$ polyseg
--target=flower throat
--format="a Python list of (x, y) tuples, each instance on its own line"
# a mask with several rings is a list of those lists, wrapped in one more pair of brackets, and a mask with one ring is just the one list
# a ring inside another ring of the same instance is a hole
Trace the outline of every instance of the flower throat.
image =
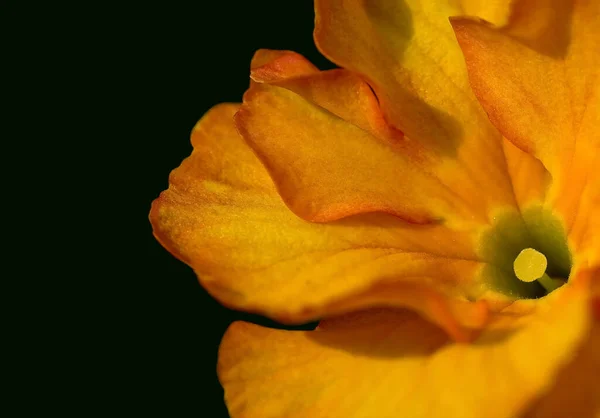
[(572, 262), (564, 227), (560, 220), (549, 210), (541, 206), (532, 206), (522, 212), (508, 211), (494, 217), (494, 224), (482, 234), (478, 246), (480, 256), (488, 262), (482, 273), (493, 289), (517, 298), (538, 298), (547, 295), (567, 282), (570, 274)]

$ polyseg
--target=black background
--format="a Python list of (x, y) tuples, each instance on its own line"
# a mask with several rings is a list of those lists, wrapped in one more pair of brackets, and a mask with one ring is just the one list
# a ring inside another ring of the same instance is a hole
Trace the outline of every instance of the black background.
[[(240, 101), (249, 83), (249, 63), (254, 52), (261, 48), (296, 50), (322, 69), (334, 67), (315, 48), (312, 37), (314, 14), (312, 0), (274, 1), (193, 1), (182, 2), (54, 3), (6, 2), (2, 30), (8, 33), (3, 39), (6, 87), (10, 111), (2, 121), (18, 125), (14, 133), (2, 135), (4, 160), (10, 174), (4, 178), (3, 203), (21, 216), (5, 217), (4, 228), (17, 228), (18, 240), (4, 239), (11, 249), (9, 261), (16, 261), (16, 271), (4, 270), (9, 282), (23, 286), (22, 300), (7, 291), (4, 296), (14, 307), (7, 320), (16, 336), (4, 338), (16, 353), (8, 362), (15, 372), (8, 380), (20, 412), (31, 415), (88, 416), (228, 417), (216, 374), (217, 352), (222, 335), (233, 320), (246, 320), (268, 326), (280, 326), (264, 318), (224, 309), (201, 288), (192, 270), (169, 254), (153, 237), (148, 217), (152, 200), (168, 187), (168, 175), (191, 152), (190, 133), (197, 120), (216, 103)], [(6, 191), (15, 184), (19, 194)]]
[(140, 228), (122, 228), (136, 235), (123, 251), (123, 256), (130, 268), (119, 276), (117, 285), (129, 288), (122, 300), (125, 311), (118, 327), (122, 340), (108, 347), (120, 359), (114, 377), (115, 388), (107, 395), (128, 405), (130, 412), (177, 417), (228, 417), (223, 401), (223, 393), (216, 376), (217, 349), (222, 335), (231, 321), (242, 319), (270, 326), (278, 326), (263, 318), (231, 311), (221, 306), (202, 289), (191, 269), (174, 258), (153, 239), (147, 217), (151, 201), (168, 185), (168, 174), (190, 153), (189, 134), (196, 121), (212, 106), (221, 102), (239, 102), (249, 82), (249, 62), (255, 50), (262, 48), (294, 50), (304, 55), (322, 69), (331, 68), (331, 64), (317, 52), (312, 37), (314, 14), (312, 0), (297, 0), (286, 2), (191, 2), (178, 5), (171, 3), (144, 6), (113, 17), (118, 29), (113, 39), (115, 46), (109, 73), (117, 76), (119, 88), (115, 93), (116, 120), (127, 127), (114, 136), (120, 138), (127, 131), (123, 163), (129, 171), (125, 201), (134, 201), (131, 222)]
[[(4, 282), (24, 287), (22, 294), (7, 292), (3, 295), (12, 308), (5, 322), (17, 332), (4, 338), (15, 354), (5, 358), (15, 373), (6, 379), (19, 397), (8, 396), (24, 415), (44, 416), (55, 411), (59, 416), (92, 416), (227, 417), (222, 391), (216, 376), (218, 342), (233, 320), (246, 320), (269, 326), (279, 326), (267, 319), (225, 309), (204, 292), (191, 269), (170, 255), (153, 237), (148, 217), (152, 200), (168, 187), (168, 175), (191, 151), (189, 135), (197, 120), (216, 103), (240, 101), (249, 83), (249, 63), (254, 52), (261, 48), (295, 50), (324, 70), (333, 66), (317, 52), (312, 39), (314, 16), (312, 0), (272, 1), (189, 1), (181, 2), (40, 2), (2, 2), (3, 66), (9, 112), (3, 115), (3, 168), (9, 168), (3, 184), (3, 207), (19, 213), (5, 217), (4, 229), (17, 229), (17, 238), (4, 238), (10, 250), (5, 260), (15, 262), (16, 270), (4, 269)], [(10, 122), (18, 128), (8, 135)]]

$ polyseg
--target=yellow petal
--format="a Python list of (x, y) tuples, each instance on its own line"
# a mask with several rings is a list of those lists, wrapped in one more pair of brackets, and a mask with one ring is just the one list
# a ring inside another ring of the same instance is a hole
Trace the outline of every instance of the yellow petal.
[[(374, 87), (390, 120), (409, 136), (421, 140), (432, 139), (432, 146), (443, 140), (450, 141), (455, 139), (453, 123), (461, 122), (474, 115), (475, 122), (481, 118), (477, 104), (470, 93), (464, 62), (448, 21), (449, 16), (460, 14), (461, 9), (444, 1), (411, 0), (399, 2), (346, 0), (322, 1), (317, 0), (315, 4), (316, 15), (315, 38), (317, 45), (325, 55), (343, 67), (364, 75)], [(460, 120), (452, 120), (460, 114)]]
[[(317, 330), (308, 332), (273, 330), (242, 322), (232, 324), (224, 336), (219, 353), (218, 375), (225, 390), (225, 399), (232, 418), (319, 417), (363, 417), (394, 418), (401, 416), (416, 418), (512, 418), (523, 412), (540, 396), (550, 390), (552, 381), (567, 364), (573, 360), (588, 336), (590, 317), (585, 292), (570, 286), (545, 302), (526, 303), (526, 307), (513, 306), (511, 311), (497, 316), (492, 324), (471, 345), (451, 343), (437, 328), (413, 314), (402, 311), (379, 310), (353, 313), (340, 318), (321, 322)], [(564, 392), (588, 381), (573, 381), (561, 388)]]
[(558, 375), (554, 380), (552, 388), (540, 398), (522, 418), (553, 418), (559, 416), (564, 416), (582, 418), (600, 418), (600, 386), (597, 381), (600, 374), (600, 325), (596, 324), (590, 333), (588, 340), (576, 353), (573, 360)]
[(584, 271), (580, 271), (573, 280), (577, 282), (586, 281), (592, 285), (592, 295), (590, 307), (594, 319), (587, 338), (574, 355), (572, 359), (561, 371), (553, 381), (551, 387), (533, 404), (522, 418), (550, 418), (558, 416), (570, 416), (580, 418), (600, 418), (600, 386), (597, 381), (600, 374), (600, 287), (596, 287), (600, 282), (600, 269), (588, 269)]
[[(422, 145), (435, 160), (429, 169), (443, 180), (447, 186), (455, 190), (478, 196), (479, 204), (488, 212), (498, 206), (515, 204), (502, 152), (501, 137), (491, 125), (470, 89), (463, 57), (448, 20), (449, 16), (465, 12), (454, 2), (423, 0), (410, 0), (401, 2), (345, 0), (323, 1), (316, 0), (315, 5), (316, 13), (315, 40), (318, 47), (329, 59), (341, 66), (362, 75), (374, 89), (388, 122), (400, 130), (411, 140)], [(467, 1), (470, 10), (476, 10), (478, 5)]]
[(154, 202), (150, 216), (155, 235), (168, 250), (195, 269), (203, 286), (222, 303), (231, 307), (260, 313), (283, 322), (303, 322), (330, 314), (376, 305), (415, 307), (458, 339), (468, 339), (464, 327), (480, 327), (486, 319), (486, 306), (465, 302), (478, 296), (481, 284), (475, 276), (481, 265), (474, 254), (471, 235), (452, 231), (442, 225), (411, 225), (395, 217), (383, 214), (365, 214), (325, 224), (310, 223), (296, 216), (283, 203), (266, 170), (236, 131), (232, 119), (238, 105), (218, 105), (200, 120), (192, 133), (193, 153), (170, 175), (170, 187)]
[[(546, 200), (563, 216), (568, 231), (573, 227), (578, 213), (581, 196), (589, 193), (595, 196), (600, 191), (591, 179), (599, 161), (600, 141), (597, 131), (600, 121), (600, 84), (598, 78), (600, 55), (597, 51), (600, 43), (600, 3), (592, 0), (572, 1), (566, 0), (517, 1), (512, 21), (505, 28), (497, 29), (483, 23), (465, 19), (453, 19), (453, 26), (465, 57), (472, 88), (491, 119), (504, 136), (519, 147), (540, 159), (553, 178)], [(589, 219), (589, 213), (582, 213), (583, 219)]]
[(547, 189), (550, 182), (550, 178), (549, 174), (541, 162), (529, 154), (521, 150), (509, 141), (503, 138), (504, 152), (514, 191), (518, 206), (522, 210), (526, 209), (529, 205), (545, 201)]
[[(575, 259), (592, 267), (600, 267), (600, 177), (591, 172), (589, 176), (588, 184), (578, 202), (577, 212), (572, 225), (569, 236), (570, 243), (574, 250), (575, 255)], [(596, 163), (593, 167), (597, 167)]]
[(472, 16), (480, 18), (497, 26), (504, 26), (508, 21), (511, 12), (510, 8), (511, 0), (459, 0), (459, 4), (461, 9), (460, 15)]
[[(359, 127), (308, 101), (287, 89), (265, 84), (253, 85), (244, 96), (244, 104), (236, 116), (236, 123), (240, 132), (262, 161), (272, 176), (284, 201), (298, 215), (307, 220), (325, 222), (360, 213), (380, 211), (392, 214), (414, 223), (430, 223), (440, 219), (457, 222), (470, 219), (472, 215), (470, 205), (428, 173), (420, 163), (419, 156), (412, 153), (403, 146), (378, 139)], [(321, 88), (333, 88), (327, 84), (322, 84)]]

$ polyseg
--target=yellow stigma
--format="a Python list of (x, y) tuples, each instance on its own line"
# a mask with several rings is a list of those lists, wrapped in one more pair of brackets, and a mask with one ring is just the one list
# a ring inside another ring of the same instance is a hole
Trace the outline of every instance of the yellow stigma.
[(547, 259), (543, 254), (531, 248), (526, 248), (517, 256), (513, 264), (514, 272), (519, 279), (524, 282), (532, 282), (541, 278), (544, 276), (547, 266)]

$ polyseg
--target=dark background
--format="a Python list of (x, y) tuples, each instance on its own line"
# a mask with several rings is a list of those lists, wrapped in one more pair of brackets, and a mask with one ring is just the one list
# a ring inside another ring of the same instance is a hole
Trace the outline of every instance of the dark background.
[[(5, 217), (4, 228), (17, 230), (16, 238), (4, 238), (10, 249), (6, 261), (16, 262), (16, 270), (5, 269), (6, 281), (23, 286), (23, 293), (4, 292), (5, 298), (13, 307), (6, 321), (16, 332), (4, 340), (15, 352), (6, 361), (16, 372), (6, 380), (17, 395), (8, 395), (22, 414), (34, 416), (57, 412), (59, 416), (227, 417), (222, 392), (216, 376), (217, 347), (228, 325), (235, 320), (246, 320), (269, 326), (280, 326), (266, 319), (225, 309), (204, 292), (191, 269), (174, 258), (153, 239), (148, 217), (151, 202), (168, 186), (168, 175), (191, 151), (189, 135), (198, 118), (219, 102), (239, 102), (249, 83), (249, 60), (258, 48), (297, 50), (323, 70), (333, 66), (317, 52), (312, 39), (314, 16), (312, 0), (274, 1), (189, 1), (179, 2), (59, 3), (2, 2), (3, 64), (8, 113), (3, 114), (3, 160), (8, 171), (3, 184), (3, 207), (16, 213)], [(7, 135), (11, 122), (17, 129)]]
[(269, 326), (279, 326), (266, 319), (229, 310), (221, 306), (202, 289), (191, 269), (174, 258), (153, 239), (147, 217), (151, 201), (168, 186), (168, 174), (190, 153), (189, 134), (196, 121), (212, 106), (221, 102), (239, 102), (249, 82), (249, 62), (255, 50), (262, 48), (294, 50), (306, 56), (322, 70), (333, 66), (316, 51), (312, 37), (314, 14), (312, 0), (281, 2), (208, 2), (164, 3), (129, 11), (115, 18), (118, 27), (112, 74), (118, 76), (123, 94), (113, 97), (117, 107), (116, 118), (129, 128), (125, 165), (130, 171), (126, 200), (135, 199), (134, 221), (139, 228), (127, 228), (136, 234), (130, 249), (123, 248), (123, 256), (132, 270), (121, 276), (121, 285), (133, 290), (122, 300), (125, 311), (118, 330), (123, 333), (121, 341), (109, 349), (119, 357), (122, 369), (116, 372), (114, 398), (124, 400), (131, 412), (176, 417), (227, 417), (222, 391), (216, 376), (217, 349), (224, 331), (233, 320), (247, 320)]

